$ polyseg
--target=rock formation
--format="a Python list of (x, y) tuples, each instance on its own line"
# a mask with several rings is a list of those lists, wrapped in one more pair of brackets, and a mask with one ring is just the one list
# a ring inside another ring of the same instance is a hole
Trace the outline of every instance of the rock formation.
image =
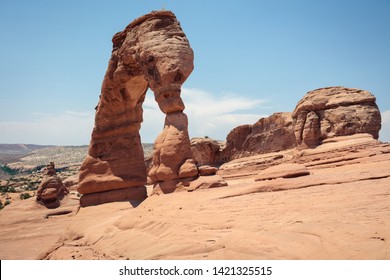
[(49, 208), (54, 208), (59, 206), (59, 202), (63, 197), (64, 195), (68, 193), (68, 189), (64, 185), (61, 180), (57, 175), (55, 170), (55, 166), (52, 161), (45, 169), (43, 179), (39, 187), (38, 187), (36, 199), (38, 202), (44, 205)]
[(293, 121), (291, 113), (276, 113), (266, 118), (262, 118), (253, 125), (248, 125), (240, 126), (232, 130), (227, 137), (226, 149), (223, 152), (224, 157), (230, 159), (252, 154), (274, 152), (291, 148), (295, 146), (295, 139), (293, 131)]
[(381, 126), (381, 116), (376, 102), (376, 98), (370, 92), (359, 89), (340, 87), (327, 87), (308, 92), (298, 103), (293, 113), (294, 125), (294, 131), (297, 145), (303, 148), (309, 147), (309, 148), (317, 146), (325, 139), (337, 136), (343, 136), (352, 135), (358, 133), (369, 133), (376, 139), (378, 139)]
[(295, 142), (294, 135), (292, 132), (292, 127), (293, 121), (292, 117), (290, 113), (276, 113), (266, 118), (262, 118), (258, 121), (252, 126), (252, 130), (243, 144), (242, 149), (251, 153), (255, 153), (274, 152), (291, 148), (295, 146)]
[(191, 139), (191, 148), (192, 156), (195, 162), (198, 167), (204, 165), (212, 165), (221, 163), (223, 161), (220, 154), (225, 145), (224, 142), (215, 140), (210, 138), (204, 138), (198, 137)]
[(252, 125), (242, 125), (235, 128), (227, 135), (226, 140), (226, 146), (224, 150), (223, 148), (222, 154), (222, 158), (225, 162), (237, 157), (242, 153), (243, 149), (243, 145), (249, 135), (251, 134), (252, 130)]
[(190, 142), (187, 129), (188, 123), (186, 115), (183, 113), (184, 105), (180, 96), (181, 86), (193, 70), (193, 51), (174, 14), (168, 11), (158, 11), (143, 16), (133, 21), (121, 32), (114, 35), (113, 40), (113, 50), (103, 82), (99, 103), (96, 110), (95, 123), (89, 148), (89, 152), (80, 169), (78, 191), (83, 194), (80, 204), (84, 206), (119, 200), (142, 200), (146, 198), (146, 170), (139, 132), (142, 121), (142, 105), (148, 88), (152, 89), (156, 100), (160, 108), (166, 115), (164, 129), (155, 142), (152, 167), (149, 175), (156, 184), (162, 181), (171, 181), (175, 183), (183, 179), (196, 177), (198, 173), (197, 169), (191, 157)]
[(226, 139), (226, 148), (222, 151), (221, 156), (225, 161), (254, 154), (270, 153), (297, 147), (301, 149), (308, 148), (313, 148), (321, 144), (324, 139), (340, 136), (346, 136), (361, 133), (369, 133), (377, 140), (381, 126), (381, 116), (378, 107), (375, 102), (375, 97), (369, 92), (364, 90), (342, 87), (338, 86), (318, 89), (308, 92), (298, 103), (293, 113), (276, 113), (266, 118), (261, 119), (253, 125), (244, 125), (234, 128), (229, 134)]

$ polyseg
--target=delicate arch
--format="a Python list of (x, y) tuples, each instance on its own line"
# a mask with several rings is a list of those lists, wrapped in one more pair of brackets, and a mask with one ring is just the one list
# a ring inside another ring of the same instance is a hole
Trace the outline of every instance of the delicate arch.
[(139, 132), (142, 121), (142, 106), (148, 86), (152, 89), (159, 106), (166, 116), (163, 132), (156, 139), (152, 167), (149, 174), (152, 180), (157, 184), (163, 182), (161, 189), (168, 192), (174, 190), (178, 180), (197, 177), (198, 172), (192, 158), (187, 127), (188, 123), (187, 118), (183, 111), (185, 107), (180, 96), (181, 86), (193, 70), (193, 52), (186, 37), (173, 13), (168, 11), (160, 11), (148, 14), (137, 19), (127, 26), (125, 30), (114, 35), (113, 40), (113, 50), (103, 82), (100, 98), (95, 117), (95, 125), (93, 130), (88, 154), (81, 167), (80, 171), (78, 191), (84, 194), (80, 203), (84, 206), (119, 200), (142, 200), (146, 198), (146, 190), (145, 185), (147, 178), (143, 152)]

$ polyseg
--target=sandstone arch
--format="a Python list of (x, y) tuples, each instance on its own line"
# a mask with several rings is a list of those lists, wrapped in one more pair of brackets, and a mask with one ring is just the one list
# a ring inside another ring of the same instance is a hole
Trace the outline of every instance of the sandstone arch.
[(96, 109), (95, 124), (92, 134), (88, 155), (80, 168), (78, 191), (82, 194), (81, 205), (85, 206), (120, 200), (134, 200), (141, 201), (146, 198), (146, 190), (145, 185), (147, 177), (139, 131), (142, 121), (142, 105), (148, 88), (152, 89), (159, 107), (166, 115), (164, 128), (161, 134), (156, 138), (152, 168), (149, 174), (153, 181), (157, 183), (166, 182), (160, 186), (169, 185), (168, 190), (162, 187), (163, 191), (173, 191), (179, 180), (197, 177), (198, 171), (192, 159), (187, 127), (188, 123), (187, 118), (183, 111), (185, 107), (180, 95), (181, 86), (193, 70), (193, 51), (174, 14), (168, 11), (159, 11), (142, 16), (131, 23), (121, 32), (114, 35), (113, 40), (113, 50), (103, 82), (99, 103)]

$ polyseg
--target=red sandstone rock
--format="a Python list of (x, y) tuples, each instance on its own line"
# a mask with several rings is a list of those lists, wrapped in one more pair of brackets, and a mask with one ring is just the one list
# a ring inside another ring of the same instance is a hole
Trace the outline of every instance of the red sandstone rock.
[(39, 187), (38, 187), (36, 200), (44, 205), (49, 208), (59, 207), (59, 202), (68, 191), (62, 182), (60, 178), (56, 173), (54, 164), (52, 161), (45, 169), (43, 179)]
[(295, 139), (292, 127), (293, 121), (291, 113), (287, 113), (276, 113), (266, 118), (262, 118), (258, 121), (252, 126), (252, 130), (245, 141), (242, 146), (243, 151), (251, 153), (266, 153), (279, 151), (284, 150), (291, 148), (295, 146)]
[(224, 158), (235, 158), (245, 156), (252, 154), (267, 153), (288, 149), (296, 146), (293, 130), (293, 120), (290, 113), (276, 113), (266, 118), (262, 118), (253, 125), (240, 126), (232, 130), (229, 134), (227, 138), (226, 148), (223, 150), (222, 154), (227, 156)]
[(80, 200), (80, 205), (83, 207), (97, 205), (105, 203), (114, 202), (126, 201), (127, 200), (137, 202), (143, 201), (147, 197), (146, 188), (142, 186), (140, 187), (136, 187), (121, 189), (113, 190), (102, 192), (87, 194), (83, 195)]
[(224, 147), (225, 146), (223, 142), (208, 138), (203, 138), (197, 137), (199, 138), (191, 138), (191, 148), (192, 156), (195, 162), (199, 166), (204, 165), (217, 164), (221, 162), (221, 152)]
[(149, 175), (153, 182), (156, 182), (168, 180), (174, 180), (180, 178), (192, 177), (197, 175), (197, 168), (192, 158), (187, 127), (188, 120), (186, 115), (181, 112), (167, 114), (165, 121), (164, 129), (160, 134), (155, 141), (154, 148), (152, 168), (149, 172)]
[(284, 163), (286, 164), (282, 164), (270, 167), (266, 169), (261, 171), (255, 178), (255, 181), (270, 180), (270, 179), (283, 178), (293, 178), (308, 175), (310, 174), (310, 172), (306, 167), (306, 166), (302, 164), (290, 163)]
[[(113, 40), (113, 50), (102, 86), (100, 98), (95, 117), (95, 126), (93, 130), (88, 155), (82, 165), (80, 171), (78, 191), (83, 194), (99, 194), (94, 201), (106, 202), (112, 200), (104, 197), (108, 191), (132, 188), (143, 188), (147, 180), (143, 151), (139, 134), (140, 126), (143, 120), (142, 115), (142, 106), (148, 86), (154, 91), (155, 98), (160, 108), (166, 115), (164, 130), (156, 140), (150, 178), (154, 181), (161, 181), (196, 176), (197, 172), (196, 166), (191, 163), (190, 144), (187, 127), (187, 116), (183, 113), (184, 105), (180, 96), (181, 86), (193, 70), (193, 52), (186, 37), (173, 13), (168, 11), (159, 11), (145, 15), (137, 19), (127, 26), (125, 30), (114, 35)], [(130, 198), (132, 190), (125, 190), (114, 194), (120, 199), (120, 194), (124, 192), (123, 198)]]
[(368, 91), (357, 89), (341, 87), (329, 87), (315, 90), (308, 92), (298, 103), (293, 113), (294, 123), (294, 131), (297, 143), (301, 148), (314, 147), (321, 144), (322, 140), (333, 137), (351, 135), (358, 133), (369, 133), (377, 140), (381, 126), (381, 116), (378, 108), (375, 102), (375, 97)]
[(226, 162), (232, 159), (239, 157), (243, 150), (243, 145), (247, 138), (250, 134), (252, 131), (252, 125), (242, 125), (235, 128), (227, 135), (226, 140), (226, 147), (223, 149), (222, 154), (222, 160)]
[(215, 175), (217, 173), (218, 169), (219, 168), (207, 165), (203, 165), (203, 166), (198, 167), (199, 171), (199, 175), (202, 176), (206, 176)]
[(381, 116), (373, 95), (367, 91), (363, 90), (341, 87), (331, 87), (314, 90), (308, 93), (299, 101), (293, 113), (276, 113), (266, 118), (261, 119), (253, 125), (239, 126), (232, 130), (227, 137), (226, 147), (222, 152), (222, 157), (225, 162), (231, 159), (257, 154), (275, 152), (293, 148), (297, 146), (302, 149), (309, 148), (313, 148), (321, 144), (323, 140), (338, 136), (346, 136), (361, 133), (369, 133), (377, 140), (381, 126)]
[(228, 184), (221, 176), (217, 175), (212, 175), (214, 176), (202, 176), (195, 180), (191, 182), (189, 188), (187, 188), (187, 191), (193, 191), (203, 189), (216, 188), (228, 186)]

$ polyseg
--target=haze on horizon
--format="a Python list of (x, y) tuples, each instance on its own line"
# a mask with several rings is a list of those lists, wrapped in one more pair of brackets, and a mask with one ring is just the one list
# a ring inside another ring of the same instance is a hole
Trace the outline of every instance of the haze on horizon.
[[(195, 69), (183, 86), (182, 94), (186, 107), (185, 112), (188, 116), (190, 137), (203, 136), (224, 140), (229, 131), (238, 125), (255, 123), (259, 118), (281, 111), (291, 112), (306, 92), (317, 88), (339, 85), (367, 90), (376, 96), (382, 115), (382, 128), (379, 140), (390, 141), (390, 35), (389, 2), (383, 1), (284, 1), (167, 1), (68, 1), (22, 1), (0, 2), (0, 60), (0, 143), (20, 143), (66, 145), (88, 145), (94, 121), (94, 108), (98, 102), (100, 88), (112, 48), (111, 37), (136, 18), (153, 10), (164, 8), (174, 11), (195, 52)], [(151, 144), (162, 129), (164, 117), (154, 100), (152, 92), (148, 92), (144, 105), (144, 120), (141, 131), (142, 142)]]

